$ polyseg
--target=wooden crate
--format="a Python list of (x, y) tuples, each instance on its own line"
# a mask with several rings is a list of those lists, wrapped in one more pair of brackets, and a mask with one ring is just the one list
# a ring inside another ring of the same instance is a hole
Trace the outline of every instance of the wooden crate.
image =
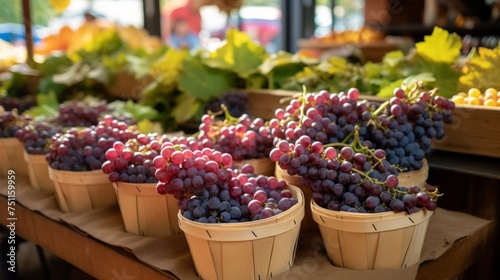
[(439, 150), (462, 153), (476, 155), (500, 158), (500, 107), (490, 107), (467, 105), (457, 105), (453, 112), (454, 118), (454, 122), (449, 125), (445, 125), (445, 131), (446, 135), (444, 139), (434, 141), (433, 148)]
[(259, 117), (265, 120), (268, 120), (275, 117), (274, 113), (277, 108), (285, 108), (289, 101), (294, 95), (299, 94), (299, 92), (283, 90), (248, 90), (244, 91), (248, 94), (248, 99), (250, 114), (254, 117)]
[(24, 150), (24, 159), (27, 165), (29, 174), (30, 184), (31, 187), (38, 190), (53, 193), (55, 192), (54, 184), (49, 175), (49, 165), (46, 159), (45, 155), (35, 155), (29, 154)]

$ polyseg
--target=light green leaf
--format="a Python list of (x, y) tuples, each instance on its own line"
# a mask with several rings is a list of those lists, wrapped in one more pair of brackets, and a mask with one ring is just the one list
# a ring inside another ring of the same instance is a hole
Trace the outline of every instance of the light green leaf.
[(171, 114), (174, 118), (177, 123), (183, 123), (191, 119), (197, 112), (201, 106), (201, 102), (194, 97), (187, 94), (183, 93), (176, 98), (176, 105)]
[(391, 98), (393, 96), (393, 92), (396, 87), (400, 87), (402, 84), (403, 80), (402, 79), (398, 79), (400, 80), (395, 81), (384, 87), (380, 89), (379, 93), (376, 94), (377, 97), (387, 98)]
[(68, 68), (67, 68), (61, 73), (53, 76), (52, 79), (55, 83), (62, 84), (66, 86), (71, 86), (76, 84), (82, 82), (88, 73), (90, 70), (91, 72), (91, 67), (87, 64), (85, 64), (81, 62), (74, 64)]
[(416, 44), (417, 55), (429, 61), (435, 62), (439, 62), (451, 64), (455, 63), (459, 57), (462, 47), (462, 42), (459, 36), (455, 33), (450, 34), (449, 32), (439, 27), (435, 27), (432, 34), (424, 37), (424, 41)]
[(49, 116), (57, 116), (59, 107), (59, 102), (55, 93), (52, 91), (46, 94), (42, 93), (36, 95), (37, 102), (37, 106), (29, 109), (22, 114), (27, 115), (34, 117)]
[(215, 97), (216, 97), (227, 91), (231, 86), (229, 82), (228, 72), (217, 69), (212, 69), (202, 64), (200, 57), (197, 56), (184, 60), (183, 65), (183, 71), (179, 74), (178, 81), (180, 90), (192, 97), (197, 98), (203, 101), (208, 101)]
[(145, 134), (150, 133), (157, 133), (161, 134), (163, 131), (161, 124), (158, 122), (153, 122), (148, 119), (144, 119), (144, 120), (138, 122), (137, 126), (139, 131)]
[(383, 60), (382, 62), (390, 67), (394, 67), (398, 65), (405, 60), (405, 56), (403, 52), (400, 50), (396, 50), (398, 51), (391, 51), (384, 55)]
[(246, 33), (238, 31), (237, 29), (229, 29), (226, 34), (226, 39), (221, 47), (217, 49), (213, 52), (209, 52), (203, 59), (203, 63), (213, 68), (233, 71), (243, 78), (246, 78), (258, 71), (258, 67), (262, 64), (264, 60), (268, 55), (264, 47), (254, 42)]
[(402, 83), (408, 87), (408, 88), (412, 88), (416, 83), (420, 81), (424, 82), (424, 84), (427, 84), (436, 82), (436, 79), (431, 72), (424, 72), (418, 74), (412, 75), (404, 79)]

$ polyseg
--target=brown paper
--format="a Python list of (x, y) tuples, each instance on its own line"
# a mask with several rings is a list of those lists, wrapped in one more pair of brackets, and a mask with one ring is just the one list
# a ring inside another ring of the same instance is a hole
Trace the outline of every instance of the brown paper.
[[(41, 192), (29, 187), (27, 178), (16, 178), (16, 198), (18, 202), (33, 211), (37, 211), (54, 220), (63, 221), (76, 229), (110, 245), (125, 248), (143, 262), (162, 271), (166, 274), (181, 279), (199, 279), (196, 274), (187, 243), (184, 236), (177, 236), (161, 238), (145, 237), (138, 236), (125, 232), (120, 212), (117, 206), (102, 208), (83, 213), (66, 213), (60, 212), (53, 194)], [(418, 265), (402, 269), (381, 269), (366, 271), (357, 271), (335, 267), (327, 260), (320, 233), (301, 233), (295, 261), (290, 271), (272, 277), (278, 279), (355, 279), (414, 279), (418, 271)], [(488, 225), (491, 221), (479, 218), (466, 214), (438, 208), (431, 217), (422, 250), (420, 263), (438, 258), (450, 248), (454, 242), (471, 234)], [(0, 194), (6, 196), (7, 191), (5, 187), (8, 182), (4, 179), (0, 179)]]

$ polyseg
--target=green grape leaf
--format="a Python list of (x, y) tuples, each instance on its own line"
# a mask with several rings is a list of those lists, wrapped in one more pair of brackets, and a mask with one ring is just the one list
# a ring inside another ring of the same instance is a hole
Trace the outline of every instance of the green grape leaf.
[(405, 61), (405, 56), (403, 52), (404, 51), (398, 50), (396, 51), (392, 51), (385, 54), (383, 58), (382, 63), (390, 67), (395, 67), (401, 63)]
[(145, 134), (152, 133), (157, 133), (161, 134), (163, 131), (161, 124), (159, 122), (155, 122), (151, 121), (148, 119), (143, 119), (137, 123), (137, 127), (139, 131)]
[(425, 84), (424, 85), (437, 82), (436, 81), (436, 79), (431, 72), (425, 72), (421, 73), (409, 76), (408, 77), (404, 79), (402, 83), (408, 87), (408, 88), (412, 88), (417, 82), (421, 81)]
[(194, 97), (187, 94), (183, 93), (176, 98), (176, 105), (174, 109), (173, 109), (171, 113), (177, 123), (183, 123), (190, 120), (198, 111), (201, 106), (201, 102)]
[(226, 38), (221, 47), (212, 52), (207, 52), (203, 58), (204, 64), (210, 67), (224, 70), (233, 71), (243, 78), (246, 78), (258, 71), (258, 67), (262, 64), (264, 60), (268, 55), (264, 47), (256, 43), (245, 33), (233, 28), (228, 30), (226, 34)]
[(425, 72), (432, 73), (432, 75), (435, 79), (435, 83), (428, 81), (428, 84), (425, 86), (439, 88), (438, 95), (445, 97), (450, 98), (457, 93), (458, 87), (458, 82), (460, 74), (451, 64), (442, 62), (440, 63), (428, 63), (422, 62), (415, 65), (415, 69), (421, 70), (418, 72)]
[(64, 54), (54, 54), (47, 57), (44, 62), (39, 65), (38, 69), (40, 72), (42, 76), (51, 76), (56, 74), (62, 71), (66, 68), (71, 66), (74, 63)]
[(180, 90), (192, 97), (197, 98), (203, 101), (208, 101), (215, 97), (216, 97), (227, 91), (231, 86), (229, 82), (230, 78), (227, 71), (207, 67), (202, 62), (200, 56), (194, 56), (183, 61), (183, 71), (179, 74), (178, 81)]
[(483, 92), (488, 88), (500, 89), (500, 48), (500, 44), (496, 49), (478, 48), (478, 55), (473, 56), (465, 65), (464, 74), (459, 79), (459, 89), (466, 92), (469, 89), (474, 87), (479, 89)]
[(52, 76), (52, 80), (56, 83), (61, 84), (66, 86), (70, 86), (74, 85), (83, 81), (87, 75), (91, 71), (91, 67), (89, 65), (82, 62), (78, 62), (67, 68), (61, 73)]
[(302, 57), (296, 54), (295, 55), (284, 51), (280, 51), (276, 53), (269, 56), (259, 67), (260, 72), (266, 76), (268, 80), (268, 89), (283, 88), (284, 84), (287, 79), (295, 75), (299, 72), (303, 70), (306, 65), (318, 64), (317, 60), (313, 60)]
[(403, 81), (402, 79), (399, 79), (381, 88), (379, 92), (375, 95), (378, 97), (385, 98), (390, 98), (394, 96), (393, 93), (394, 89), (401, 86)]
[(58, 110), (60, 104), (54, 91), (52, 91), (48, 93), (41, 93), (37, 94), (36, 98), (37, 102), (37, 106), (31, 108), (22, 114), (27, 115), (34, 117), (50, 116), (54, 116), (58, 115)]
[(162, 56), (152, 63), (150, 72), (153, 78), (164, 86), (167, 87), (177, 87), (177, 82), (179, 74), (182, 69), (184, 60), (189, 57), (189, 52), (185, 51), (177, 50), (174, 48), (169, 48)]
[(450, 34), (449, 32), (439, 27), (435, 27), (432, 34), (424, 37), (424, 41), (416, 43), (416, 54), (421, 57), (425, 60), (435, 62), (453, 64), (458, 60), (462, 47), (462, 42), (460, 37), (455, 33)]

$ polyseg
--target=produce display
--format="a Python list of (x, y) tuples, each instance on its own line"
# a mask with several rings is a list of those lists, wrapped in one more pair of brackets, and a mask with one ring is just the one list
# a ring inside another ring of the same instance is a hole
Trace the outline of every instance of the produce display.
[(500, 106), (500, 94), (497, 90), (493, 88), (489, 88), (482, 92), (477, 88), (471, 88), (467, 93), (461, 92), (453, 96), (451, 100), (456, 104), (481, 105), (489, 107), (496, 107)]
[(167, 142), (162, 149), (161, 158), (155, 159), (156, 175), (159, 181), (157, 188), (157, 193), (173, 195), (179, 200), (179, 207), (183, 216), (187, 219), (203, 223), (230, 223), (264, 219), (278, 214), (287, 210), (298, 202), (286, 188), (287, 184), (283, 181), (279, 181), (274, 177), (256, 176), (252, 174), (253, 168), (247, 164), (239, 173), (230, 169), (232, 165), (232, 157), (228, 154), (206, 148), (202, 150), (195, 150), (185, 149)]

